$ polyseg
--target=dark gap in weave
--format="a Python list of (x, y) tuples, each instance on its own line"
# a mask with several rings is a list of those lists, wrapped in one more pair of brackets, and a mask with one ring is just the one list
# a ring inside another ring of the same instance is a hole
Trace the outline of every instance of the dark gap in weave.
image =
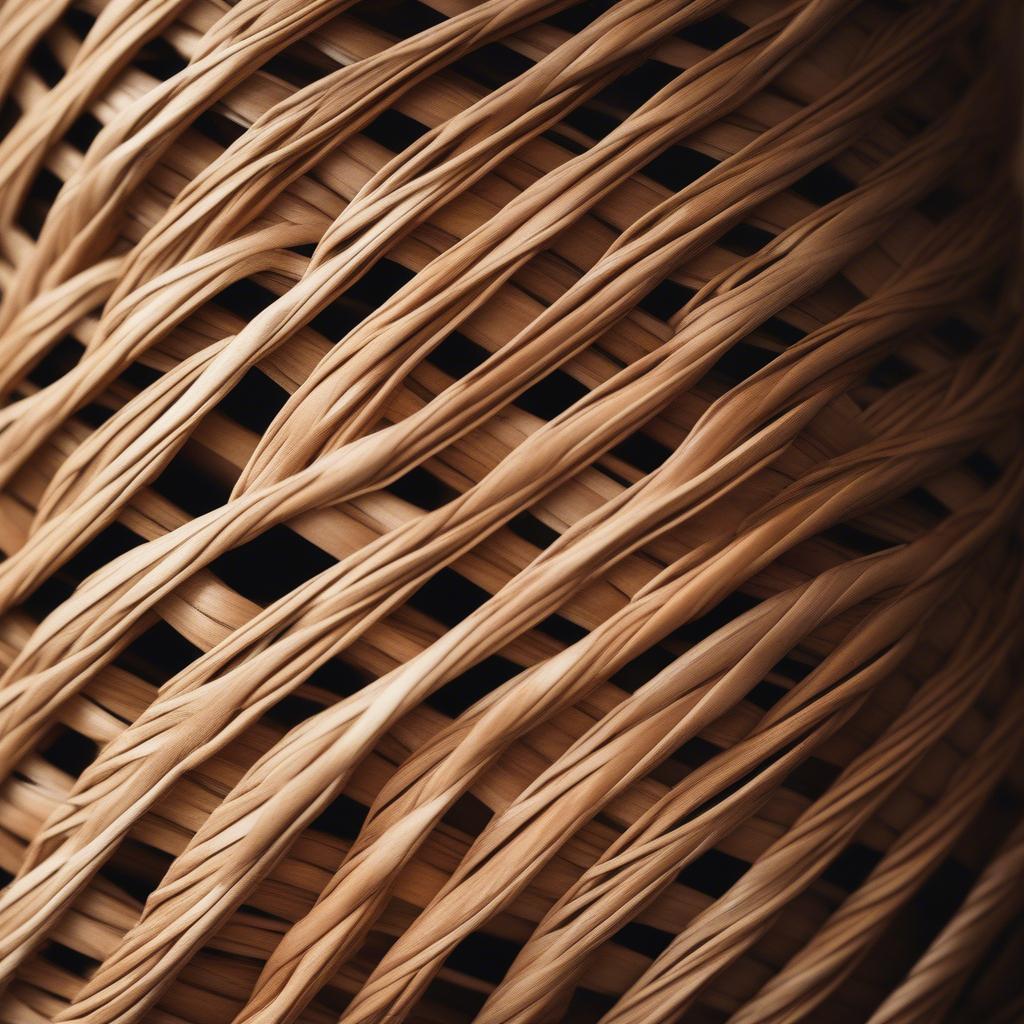
[(641, 431), (637, 431), (612, 449), (614, 455), (645, 474), (653, 472), (662, 465), (671, 454), (671, 450)]
[(458, 1024), (475, 1020), (485, 1001), (485, 994), (472, 990), (447, 979), (434, 977), (419, 1002), (420, 1006), (432, 1004), (437, 1007), (444, 1007), (443, 1016), (438, 1016), (436, 1011), (423, 1018), (418, 1018), (415, 1011), (406, 1018), (411, 1024), (437, 1024)]
[(190, 455), (187, 448), (171, 460), (151, 485), (153, 490), (193, 518), (200, 516), (227, 503), (229, 496), (229, 490), (224, 483), (207, 472)]
[(427, 361), (457, 381), (484, 363), (490, 354), (485, 349), (457, 331), (453, 331), (427, 355)]
[(82, 580), (126, 552), (142, 543), (142, 538), (117, 521), (104, 529), (66, 563), (65, 571), (75, 579)]
[(195, 661), (203, 652), (163, 619), (157, 619), (125, 648), (115, 660), (115, 664), (155, 685), (161, 685)]
[(825, 794), (841, 772), (841, 767), (829, 763), (814, 755), (810, 755), (787, 775), (785, 787), (810, 800), (816, 800)]
[(451, 568), (444, 567), (421, 585), (406, 602), (415, 609), (429, 616), (449, 629), (456, 625), (482, 605), (490, 596), (485, 590), (470, 581)]
[(121, 373), (118, 379), (124, 382), (137, 391), (142, 391), (157, 381), (161, 376), (160, 371), (141, 362), (136, 361), (127, 366)]
[(856, 187), (852, 181), (830, 164), (826, 163), (815, 168), (791, 185), (789, 189), (816, 206), (824, 206), (845, 195)]
[(452, 951), (445, 962), (447, 967), (496, 985), (506, 974), (519, 950), (519, 944), (481, 931), (468, 934)]
[(236, 386), (228, 391), (221, 399), (216, 408), (234, 421), (259, 435), (263, 435), (289, 397), (288, 392), (268, 376), (258, 367), (251, 367), (243, 376)]
[(208, 109), (200, 113), (193, 123), (193, 128), (222, 147), (226, 149), (242, 135), (246, 129), (241, 125), (214, 109)]
[(871, 385), (887, 391), (912, 378), (917, 371), (898, 356), (890, 354), (873, 366), (866, 376), (866, 381)]
[(459, 495), (457, 491), (444, 483), (422, 466), (413, 468), (388, 486), (386, 490), (414, 506), (428, 511), (436, 509), (446, 504)]
[(762, 680), (753, 687), (747, 694), (747, 700), (764, 711), (769, 711), (784, 697), (787, 691), (784, 687), (766, 680)]
[[(356, 315), (347, 307), (339, 307), (338, 302), (323, 311), (311, 321), (311, 326), (328, 338), (340, 339), (362, 320), (365, 315), (383, 305), (409, 281), (415, 276), (413, 271), (391, 259), (382, 258), (345, 291), (343, 298), (357, 307), (363, 307), (366, 312)], [(333, 321), (340, 317), (345, 329), (333, 326)]]
[(600, 472), (623, 489), (627, 489), (632, 486), (635, 481), (630, 480), (616, 472), (607, 462), (603, 462), (597, 467)]
[(773, 669), (773, 673), (777, 678), (783, 678), (783, 685), (787, 682), (794, 684), (800, 682), (810, 674), (813, 666), (797, 660), (791, 656), (785, 656), (776, 663)]
[(153, 873), (145, 869), (145, 862), (155, 860), (165, 868), (170, 866), (171, 858), (155, 848), (128, 836), (120, 844), (116, 861), (107, 860), (100, 869), (100, 875), (139, 903), (144, 904), (150, 895), (158, 886), (162, 873)]
[(249, 541), (224, 553), (210, 564), (211, 571), (241, 595), (261, 605), (267, 605), (283, 597), (315, 576), (336, 564), (336, 559), (286, 526), (277, 524)]
[(587, 150), (587, 146), (576, 140), (555, 129), (549, 129), (543, 133), (541, 137), (563, 149), (572, 156), (577, 156), (583, 153)]
[(76, 417), (94, 430), (101, 426), (113, 415), (114, 409), (106, 405), (102, 405), (97, 402), (91, 402), (78, 410)]
[(90, 976), (99, 965), (100, 961), (90, 957), (62, 943), (50, 940), (42, 948), (39, 955), (42, 959), (68, 972), (73, 975), (84, 979)]
[(934, 223), (938, 225), (960, 209), (964, 199), (952, 184), (944, 182), (937, 186), (917, 204), (917, 211)]
[(771, 363), (776, 353), (757, 345), (740, 342), (723, 352), (708, 373), (723, 379), (731, 385), (743, 382)]
[(236, 314), (243, 320), (251, 320), (276, 300), (277, 296), (251, 279), (244, 278), (228, 285), (211, 297), (210, 301)]
[(638, 67), (620, 76), (603, 88), (590, 102), (597, 105), (606, 104), (617, 112), (622, 120), (637, 110), (653, 96), (677, 77), (679, 73), (678, 69), (657, 59), (648, 58)]
[(492, 42), (472, 51), (455, 62), (451, 67), (452, 71), (493, 91), (503, 86), (526, 72), (534, 66), (534, 62), (519, 52), (500, 42)]
[(22, 109), (12, 96), (6, 96), (0, 104), (0, 138), (4, 138), (13, 128), (19, 119), (22, 113)]
[(322, 704), (309, 698), (293, 693), (284, 696), (268, 709), (264, 717), (270, 722), (285, 731), (289, 730), (320, 712), (324, 708)]
[(900, 914), (908, 924), (913, 927), (920, 943), (914, 959), (923, 952), (925, 947), (948, 922), (966, 897), (977, 879), (977, 874), (949, 855), (940, 862)]
[(724, 597), (701, 616), (682, 625), (671, 633), (672, 640), (686, 648), (696, 644), (708, 637), (720, 628), (727, 625), (759, 604), (760, 600), (737, 590)]
[(79, 581), (72, 578), (61, 570), (52, 574), (35, 588), (32, 593), (21, 601), (21, 607), (35, 622), (40, 622), (51, 612), (70, 597)]
[(676, 145), (669, 148), (657, 156), (641, 169), (641, 173), (674, 193), (680, 191), (717, 166), (719, 160), (686, 146)]
[(786, 346), (792, 346), (803, 340), (806, 336), (806, 332), (778, 316), (774, 316), (767, 319), (760, 324), (760, 330)]
[(7, 886), (10, 882), (14, 880), (15, 875), (1, 866), (0, 867), (0, 888)]
[(683, 867), (675, 878), (677, 882), (714, 898), (720, 897), (743, 876), (749, 866), (747, 862), (717, 849), (711, 848)]
[(564, 645), (568, 646), (577, 642), (587, 635), (587, 630), (560, 614), (551, 614), (539, 622), (535, 628), (546, 635)]
[(923, 487), (916, 487), (904, 496), (904, 500), (913, 505), (927, 516), (934, 525), (949, 517), (950, 511), (947, 506)]
[(995, 461), (982, 451), (977, 450), (964, 459), (964, 465), (986, 485), (991, 486), (998, 482), (1002, 475), (1002, 471)]
[(637, 655), (610, 677), (611, 682), (628, 693), (633, 693), (675, 661), (675, 654), (660, 645), (655, 645)]
[(520, 394), (515, 401), (516, 406), (544, 420), (552, 420), (564, 412), (589, 394), (589, 390), (585, 385), (562, 370), (556, 369), (546, 375)]
[(69, 5), (62, 14), (62, 23), (67, 27), (82, 41), (87, 36), (95, 22), (95, 16), (75, 5)]
[(650, 925), (635, 921), (630, 921), (613, 934), (610, 941), (653, 960), (663, 952), (671, 942), (674, 936), (663, 930)]
[(394, 153), (400, 153), (416, 142), (428, 130), (426, 126), (397, 110), (389, 108), (380, 113), (376, 118), (362, 129), (362, 134), (366, 137)]
[(332, 800), (327, 807), (311, 824), (311, 829), (351, 842), (357, 837), (368, 814), (368, 807), (342, 792)]
[(390, 36), (400, 39), (405, 39), (438, 25), (447, 20), (444, 15), (418, 0), (368, 0), (354, 7), (350, 13), (362, 21)]
[(339, 657), (334, 657), (316, 669), (306, 681), (307, 685), (324, 690), (340, 698), (350, 696), (366, 685), (367, 680), (362, 672)]
[(552, 14), (546, 19), (547, 23), (571, 34), (579, 33), (599, 17), (613, 7), (616, 0), (585, 0), (585, 2), (576, 4), (566, 9)]
[(980, 335), (956, 316), (949, 316), (931, 328), (931, 333), (938, 337), (948, 348), (953, 355), (960, 356), (965, 355), (976, 348), (980, 340)]
[(584, 105), (567, 112), (563, 118), (563, 122), (582, 134), (590, 140), (596, 141), (602, 139), (618, 127), (619, 123), (617, 118), (590, 106)]
[(65, 772), (73, 778), (77, 778), (94, 760), (99, 748), (96, 742), (74, 729), (59, 724), (51, 740), (40, 748), (40, 754), (49, 763)]
[(706, 763), (721, 752), (722, 748), (706, 739), (700, 736), (693, 736), (672, 753), (673, 759), (691, 768), (696, 768)]
[[(617, 1001), (616, 997), (605, 994), (588, 987), (589, 973), (585, 971), (580, 978), (577, 986), (570, 996), (564, 1018), (559, 1020), (559, 1024), (597, 1024), (610, 1011)], [(554, 1020), (542, 1024), (554, 1024)]]
[(62, 181), (46, 167), (42, 167), (37, 173), (16, 218), (16, 222), (33, 240), (37, 240), (46, 216), (62, 186)]
[(501, 655), (494, 654), (470, 667), (426, 698), (426, 704), (453, 719), (522, 671), (521, 667)]
[(718, 239), (718, 245), (739, 256), (748, 257), (759, 251), (772, 241), (775, 237), (771, 232), (747, 223), (741, 223), (736, 225)]
[(78, 116), (65, 133), (65, 138), (75, 149), (84, 154), (102, 129), (102, 124), (97, 118), (87, 111)]
[(849, 523), (839, 523), (820, 533), (819, 537), (832, 542), (857, 555), (872, 555), (888, 549), (892, 546), (889, 541), (878, 537), (861, 528)]
[(63, 78), (65, 71), (63, 66), (55, 56), (44, 37), (38, 41), (29, 54), (27, 65), (34, 69), (51, 89)]
[(460, 797), (456, 801), (442, 817), (443, 823), (467, 836), (476, 836), (481, 834), (493, 816), (491, 809), (478, 798), (471, 793), (466, 792)]
[(694, 24), (683, 27), (675, 34), (680, 38), (708, 50), (718, 50), (747, 31), (748, 26), (739, 20), (725, 13), (719, 12)]
[(694, 290), (668, 278), (655, 285), (637, 304), (638, 307), (657, 319), (667, 323), (686, 306), (695, 294)]
[[(259, 69), (264, 73), (279, 79), (292, 86), (294, 91), (301, 90), (324, 77), (324, 69), (310, 62), (303, 53), (302, 46), (295, 48), (290, 48), (271, 56)], [(318, 52), (316, 56), (324, 56)]]
[(544, 550), (558, 539), (559, 533), (542, 522), (530, 512), (525, 511), (516, 515), (507, 525), (511, 532), (540, 550)]
[(175, 76), (188, 65), (188, 60), (184, 57), (164, 38), (158, 36), (148, 40), (135, 57), (134, 62), (136, 67), (160, 81), (165, 81)]
[(821, 877), (827, 882), (834, 885), (848, 893), (852, 893), (861, 886), (881, 859), (883, 854), (858, 841), (853, 841), (840, 852), (823, 872)]

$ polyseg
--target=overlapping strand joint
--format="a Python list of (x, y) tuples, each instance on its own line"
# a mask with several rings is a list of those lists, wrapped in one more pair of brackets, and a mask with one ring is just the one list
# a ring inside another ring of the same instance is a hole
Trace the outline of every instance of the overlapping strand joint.
[(1024, 950), (1024, 693), (1013, 627), (1022, 610), (1021, 280), (1012, 86), (1020, 11), (1012, 0), (590, 0), (4, 0), (0, 5), (0, 669), (0, 1024), (530, 1022), (1014, 1021), (1024, 1005), (1014, 957)]

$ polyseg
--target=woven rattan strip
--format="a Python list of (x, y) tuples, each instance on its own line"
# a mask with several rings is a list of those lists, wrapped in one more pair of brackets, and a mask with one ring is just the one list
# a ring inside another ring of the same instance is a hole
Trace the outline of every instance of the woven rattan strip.
[(1024, 694), (1015, 628), (1022, 609), (1020, 513), (1024, 496), (1019, 123), (1020, 4), (1009, 0), (0, 0), (0, 1023), (369, 1024), (1005, 1022), (1024, 1020)]

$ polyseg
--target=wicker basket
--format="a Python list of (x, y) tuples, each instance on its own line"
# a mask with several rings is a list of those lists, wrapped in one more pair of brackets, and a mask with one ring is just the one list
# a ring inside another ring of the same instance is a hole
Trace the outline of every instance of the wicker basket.
[(528, 1022), (1006, 1022), (1024, 1019), (1023, 702), (1013, 628), (1021, 610), (1021, 287), (1014, 137), (1020, 1), (928, 0), (4, 0), (0, 5), (0, 388), (0, 766), (0, 1024)]

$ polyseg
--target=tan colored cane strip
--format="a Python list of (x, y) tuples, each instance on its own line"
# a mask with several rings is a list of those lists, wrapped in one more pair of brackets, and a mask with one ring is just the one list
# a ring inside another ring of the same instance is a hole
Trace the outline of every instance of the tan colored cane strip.
[[(995, 950), (1022, 906), (1019, 658), (1022, 327), (1012, 88), (1020, 16), (1011, 0), (895, 4), (858, 0), (1, 0), (0, 14), (0, 654), (0, 892), (0, 1024), (487, 1022), (926, 1020), (1015, 1013), (1021, 981)], [(938, 917), (928, 907), (939, 874), (961, 884)]]

